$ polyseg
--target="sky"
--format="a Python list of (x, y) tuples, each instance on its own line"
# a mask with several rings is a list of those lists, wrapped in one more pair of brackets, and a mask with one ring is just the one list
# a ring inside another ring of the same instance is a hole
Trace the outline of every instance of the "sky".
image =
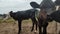
[[(33, 8), (30, 6), (30, 2), (34, 1), (38, 3), (39, 4), (40, 4), (42, 0), (0, 0), (0, 14), (6, 14), (10, 12), (11, 10), (15, 12), (18, 11), (26, 10), (31, 9)], [(52, 0), (54, 1), (56, 0)]]

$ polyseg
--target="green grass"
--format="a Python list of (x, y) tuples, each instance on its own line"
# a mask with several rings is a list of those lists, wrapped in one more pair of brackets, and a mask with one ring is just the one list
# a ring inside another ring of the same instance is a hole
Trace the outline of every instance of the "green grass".
[[(4, 19), (0, 19), (0, 23), (12, 23), (16, 21), (14, 19), (10, 17), (11, 18), (9, 18), (5, 20)], [(25, 23), (23, 22), (28, 23), (30, 22), (31, 24), (32, 20), (30, 19), (28, 20), (24, 20), (21, 22)]]
[(1, 19), (0, 18), (0, 23), (11, 23), (15, 21), (15, 20), (10, 17), (11, 18), (5, 19), (7, 20)]
[(21, 21), (25, 24), (26, 23), (32, 23), (32, 20), (30, 19), (29, 20), (25, 20)]
[(2, 23), (3, 19), (0, 19), (0, 23)]

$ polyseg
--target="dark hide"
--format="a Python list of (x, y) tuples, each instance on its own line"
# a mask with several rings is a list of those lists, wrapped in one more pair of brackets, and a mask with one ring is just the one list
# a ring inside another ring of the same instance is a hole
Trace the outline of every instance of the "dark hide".
[(60, 5), (60, 0), (56, 0), (55, 3), (56, 5)]
[[(52, 22), (54, 19), (55, 21), (60, 23), (60, 10), (59, 10), (57, 11), (56, 11), (52, 13), (49, 15), (47, 15), (47, 18), (45, 22), (44, 23), (43, 19), (39, 18), (38, 21), (39, 19), (39, 34), (48, 34), (47, 33), (47, 29), (46, 31), (48, 24), (48, 22)], [(43, 33), (42, 32), (42, 26), (43, 28)]]
[[(47, 12), (46, 14), (45, 10), (41, 10), (39, 16), (38, 20), (39, 24), (38, 22), (39, 30), (39, 34), (47, 34), (47, 29), (46, 29), (48, 25), (47, 16)], [(43, 27), (43, 31), (42, 29)]]
[(49, 15), (52, 19), (53, 20), (57, 21), (55, 22), (60, 22), (60, 10), (59, 10), (57, 11), (56, 11)]
[(40, 8), (40, 5), (38, 3), (34, 2), (30, 2), (31, 7), (36, 8)]
[(36, 31), (37, 29), (37, 22), (35, 18), (35, 12), (38, 10), (34, 9), (28, 9), (30, 10), (20, 11), (15, 12), (11, 11), (10, 14), (10, 16), (14, 19), (18, 21), (18, 28), (19, 26), (18, 34), (21, 32), (21, 24), (22, 20), (25, 20), (30, 18), (32, 21), (33, 22), (31, 31), (35, 30), (34, 29), (34, 23), (36, 26)]

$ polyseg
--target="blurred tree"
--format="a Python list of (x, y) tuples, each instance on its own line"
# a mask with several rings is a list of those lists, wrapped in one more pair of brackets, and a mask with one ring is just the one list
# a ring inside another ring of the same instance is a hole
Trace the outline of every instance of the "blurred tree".
[(60, 5), (60, 0), (56, 0), (55, 3), (56, 5)]
[(41, 8), (51, 8), (55, 7), (55, 3), (53, 2), (51, 1), (53, 0), (43, 0), (40, 5)]

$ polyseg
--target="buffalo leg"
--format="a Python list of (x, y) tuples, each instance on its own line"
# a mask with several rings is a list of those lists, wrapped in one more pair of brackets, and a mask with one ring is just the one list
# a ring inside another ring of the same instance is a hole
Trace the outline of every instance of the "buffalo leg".
[(39, 22), (36, 22), (36, 32), (37, 30), (37, 26), (38, 24), (37, 23)]
[(39, 34), (42, 34), (42, 27), (39, 26)]
[(21, 20), (18, 20), (18, 26), (19, 30), (18, 28), (18, 34), (20, 34), (21, 30)]
[(34, 25), (36, 25), (36, 32), (37, 30), (37, 20), (35, 18), (31, 18), (33, 23), (31, 31), (35, 30), (34, 29)]
[(34, 29), (34, 22), (32, 26), (31, 33)]
[(43, 25), (43, 34), (47, 34), (47, 29), (48, 23), (45, 23), (44, 27)]

